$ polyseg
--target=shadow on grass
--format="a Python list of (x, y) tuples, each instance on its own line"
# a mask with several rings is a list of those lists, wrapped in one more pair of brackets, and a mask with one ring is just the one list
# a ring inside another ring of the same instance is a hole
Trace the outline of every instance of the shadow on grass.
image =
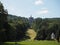
[(8, 43), (0, 42), (0, 45), (26, 45), (24, 44), (17, 44), (13, 43), (15, 44)]

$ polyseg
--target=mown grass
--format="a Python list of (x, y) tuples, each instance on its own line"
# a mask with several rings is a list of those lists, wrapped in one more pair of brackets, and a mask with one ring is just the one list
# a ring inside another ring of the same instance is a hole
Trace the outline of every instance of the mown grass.
[[(60, 43), (59, 43), (56, 41), (48, 41), (44, 40), (46, 41), (25, 41), (17, 42), (18, 45), (60, 45)], [(2, 45), (15, 45), (15, 42), (6, 42)]]

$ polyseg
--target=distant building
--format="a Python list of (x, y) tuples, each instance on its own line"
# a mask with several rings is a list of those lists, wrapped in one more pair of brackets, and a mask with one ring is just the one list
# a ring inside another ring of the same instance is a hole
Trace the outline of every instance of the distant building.
[(29, 21), (30, 27), (31, 27), (34, 20), (35, 19), (31, 16), (29, 17)]
[(51, 39), (55, 39), (55, 34), (53, 32), (51, 35)]

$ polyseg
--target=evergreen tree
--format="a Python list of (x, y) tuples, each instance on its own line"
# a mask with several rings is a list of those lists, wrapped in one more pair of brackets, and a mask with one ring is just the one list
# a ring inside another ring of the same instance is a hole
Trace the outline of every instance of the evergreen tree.
[(5, 26), (7, 25), (5, 25), (7, 22), (7, 17), (8, 13), (4, 8), (3, 4), (0, 2), (0, 43), (2, 41), (6, 41), (6, 35), (5, 30), (6, 32)]

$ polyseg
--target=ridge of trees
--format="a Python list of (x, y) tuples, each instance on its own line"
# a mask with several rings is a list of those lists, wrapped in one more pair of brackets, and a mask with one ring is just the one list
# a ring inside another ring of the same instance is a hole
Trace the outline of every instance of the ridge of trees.
[(44, 18), (46, 19), (39, 18), (35, 18), (31, 26), (30, 27), (29, 20), (28, 18), (15, 16), (8, 14), (8, 11), (4, 9), (4, 7), (2, 3), (0, 1), (0, 42), (13, 41), (18, 41), (22, 40), (29, 39), (29, 38), (26, 34), (27, 29), (31, 27), (32, 25), (32, 29), (34, 29), (36, 31), (37, 35), (35, 39), (38, 40), (50, 40), (51, 39), (51, 35), (50, 37), (51, 33), (54, 33), (56, 37), (56, 38), (59, 42), (60, 32), (60, 18)]

